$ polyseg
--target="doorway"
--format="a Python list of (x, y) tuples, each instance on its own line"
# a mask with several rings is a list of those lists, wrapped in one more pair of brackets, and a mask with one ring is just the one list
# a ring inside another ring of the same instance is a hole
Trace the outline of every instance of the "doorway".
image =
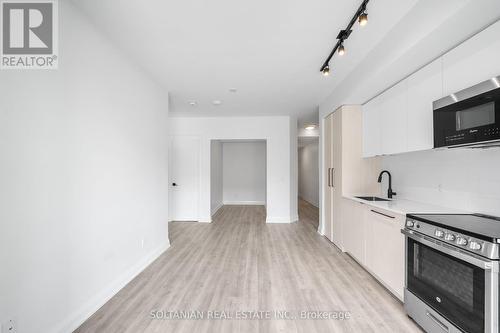
[(298, 181), (299, 215), (301, 220), (313, 226), (313, 228), (318, 229), (319, 225), (319, 142), (319, 138), (316, 136), (299, 136), (298, 143)]
[(266, 206), (267, 196), (267, 145), (266, 140), (211, 140), (211, 211), (212, 217), (223, 205), (261, 205)]

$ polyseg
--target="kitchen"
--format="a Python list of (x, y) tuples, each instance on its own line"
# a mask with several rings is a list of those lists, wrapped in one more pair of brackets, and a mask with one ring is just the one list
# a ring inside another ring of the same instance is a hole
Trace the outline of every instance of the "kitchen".
[(407, 314), (427, 332), (499, 332), (499, 251), (500, 223), (498, 166), (500, 161), (500, 65), (497, 58), (500, 51), (500, 23), (495, 23), (448, 51), (361, 105), (343, 105), (330, 114), (324, 106), (322, 170), (322, 222), (317, 230), (355, 260), (402, 302)]

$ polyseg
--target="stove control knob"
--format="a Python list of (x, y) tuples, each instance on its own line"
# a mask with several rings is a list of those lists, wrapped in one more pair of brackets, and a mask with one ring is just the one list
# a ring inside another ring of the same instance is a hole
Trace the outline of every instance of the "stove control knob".
[(458, 237), (456, 241), (457, 245), (466, 246), (468, 242), (467, 239), (466, 239), (462, 237)]
[(443, 238), (444, 236), (444, 232), (441, 230), (435, 230), (435, 235), (436, 237)]
[(469, 248), (472, 250), (481, 250), (482, 245), (474, 241), (472, 241), (471, 243), (470, 241)]
[(455, 237), (456, 238), (454, 234), (452, 234), (446, 233), (445, 236), (445, 240), (448, 241), (455, 241)]
[(406, 226), (410, 228), (413, 228), (415, 226), (415, 222), (412, 220), (407, 220), (406, 222)]

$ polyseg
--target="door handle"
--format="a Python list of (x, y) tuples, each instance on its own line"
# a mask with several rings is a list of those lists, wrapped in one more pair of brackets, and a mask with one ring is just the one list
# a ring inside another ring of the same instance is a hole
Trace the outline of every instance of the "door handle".
[(178, 183), (172, 183), (172, 187), (173, 185), (174, 187), (179, 185), (176, 184)]

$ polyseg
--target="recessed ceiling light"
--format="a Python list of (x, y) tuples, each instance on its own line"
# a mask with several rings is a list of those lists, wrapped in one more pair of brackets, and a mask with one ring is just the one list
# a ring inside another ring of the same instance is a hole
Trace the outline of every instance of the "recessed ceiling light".
[(194, 107), (198, 105), (199, 104), (195, 101), (190, 101), (189, 104), (190, 106)]
[(222, 104), (222, 101), (220, 100), (215, 100), (211, 103), (213, 103), (213, 105), (218, 106)]
[(233, 93), (236, 93), (237, 91), (237, 89), (235, 88), (230, 88), (229, 91)]
[(313, 124), (309, 125), (308, 125), (304, 128), (307, 130), (312, 130), (316, 129), (317, 126)]

